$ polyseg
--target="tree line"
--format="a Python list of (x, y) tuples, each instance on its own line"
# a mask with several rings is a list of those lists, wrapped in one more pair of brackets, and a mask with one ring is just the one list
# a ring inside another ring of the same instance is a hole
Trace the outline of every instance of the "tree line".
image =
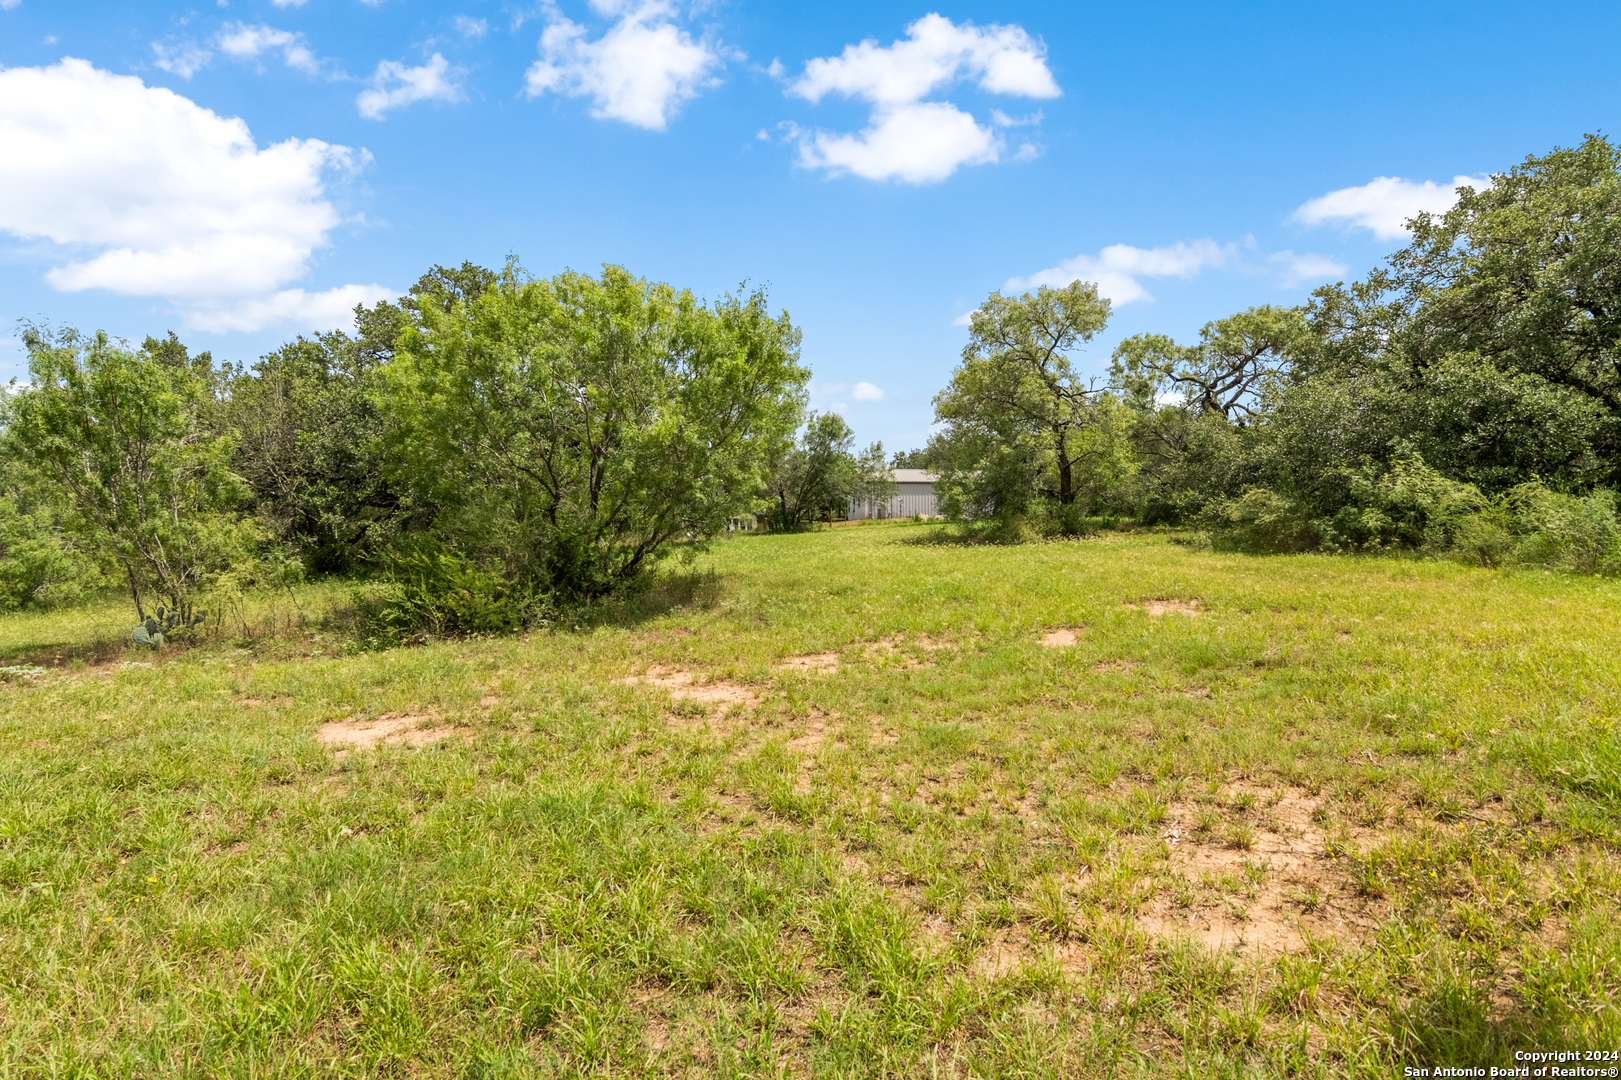
[(373, 613), (385, 629), (501, 630), (531, 622), (555, 606), (623, 591), (688, 540), (708, 538), (757, 516), (770, 527), (793, 530), (842, 511), (851, 495), (882, 494), (888, 476), (878, 444), (859, 454), (841, 417), (807, 413), (799, 330), (757, 290), (709, 302), (610, 266), (598, 277), (570, 272), (535, 280), (513, 261), (499, 273), (475, 266), (435, 267), (399, 300), (356, 309), (354, 330), (297, 338), (247, 368), (192, 354), (174, 334), (133, 347), (97, 336), (25, 326), (30, 378), (5, 395), (0, 416), (0, 602), (7, 606), (70, 601), (93, 589), (123, 588), (141, 620), (159, 605), (189, 621), (202, 595), (294, 580), (306, 573), (380, 572), (397, 585)]
[(924, 448), (885, 457), (880, 443), (860, 451), (841, 416), (808, 412), (799, 330), (756, 289), (708, 301), (616, 268), (533, 279), (520, 266), (434, 268), (397, 301), (356, 308), (354, 330), (296, 338), (247, 368), (192, 354), (174, 334), (133, 347), (102, 336), (25, 326), (30, 376), (0, 398), (0, 607), (59, 602), (116, 586), (143, 619), (161, 605), (164, 623), (192, 624), (201, 598), (362, 569), (389, 584), (368, 616), (385, 637), (422, 629), (469, 632), (505, 630), (634, 586), (668, 556), (745, 522), (793, 530), (893, 494), (892, 467), (933, 469), (942, 508), (971, 540), (1076, 534), (1109, 517), (1191, 528), (1217, 542), (1275, 551), (1413, 548), (1495, 565), (1519, 562), (1609, 572), (1621, 567), (1615, 493), (1621, 470), (1621, 153), (1597, 135), (1463, 190), (1453, 210), (1412, 220), (1410, 243), (1363, 280), (1320, 288), (1300, 307), (1257, 306), (1205, 325), (1195, 342), (1138, 334), (1114, 349), (1107, 375), (1089, 379), (1078, 368), (1083, 350), (1107, 327), (1111, 306), (1089, 282), (988, 299), (974, 314), (960, 363), (935, 401), (937, 433)]
[(1157, 335), (1135, 335), (1115, 348), (1106, 377), (1083, 378), (1077, 355), (1108, 323), (1110, 304), (1087, 282), (1010, 298), (995, 294), (975, 313), (961, 362), (935, 401), (939, 434), (904, 462), (940, 471), (938, 489), (947, 512), (991, 537), (1078, 532), (1099, 515), (1194, 527), (1216, 540), (1266, 550), (1361, 550), (1400, 547), (1442, 552), (1491, 565), (1519, 562), (1611, 571), (1621, 567), (1614, 492), (1621, 469), (1621, 153), (1603, 136), (1589, 136), (1578, 146), (1527, 159), (1478, 190), (1464, 188), (1452, 210), (1411, 220), (1411, 242), (1363, 280), (1320, 288), (1300, 307), (1259, 306), (1207, 324), (1192, 343)]

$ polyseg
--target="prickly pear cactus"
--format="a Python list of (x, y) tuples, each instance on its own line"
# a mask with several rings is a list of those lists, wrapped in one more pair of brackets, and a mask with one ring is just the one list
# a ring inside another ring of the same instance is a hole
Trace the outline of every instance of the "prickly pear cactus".
[(153, 613), (131, 631), (129, 639), (133, 644), (147, 646), (155, 649), (160, 648), (166, 643), (168, 636), (178, 629), (190, 630), (202, 625), (205, 616), (198, 614), (188, 617), (179, 612), (159, 605)]

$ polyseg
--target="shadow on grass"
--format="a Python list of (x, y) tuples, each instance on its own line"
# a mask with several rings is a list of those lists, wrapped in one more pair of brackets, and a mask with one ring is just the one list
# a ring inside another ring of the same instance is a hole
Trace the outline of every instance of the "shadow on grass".
[(38, 643), (22, 643), (0, 650), (0, 665), (29, 664), (47, 668), (58, 668), (80, 663), (91, 666), (108, 663), (124, 657), (129, 648), (128, 642), (119, 637), (99, 636), (91, 641)]
[(604, 626), (628, 627), (663, 616), (679, 609), (710, 610), (724, 594), (722, 579), (712, 570), (661, 573), (644, 582), (634, 591), (621, 596), (602, 599), (580, 607), (564, 616), (563, 625), (584, 628)]
[(912, 545), (938, 547), (1010, 546), (1068, 542), (1089, 539), (1109, 531), (1115, 531), (1119, 523), (1105, 519), (1088, 519), (1082, 531), (1047, 533), (1020, 521), (931, 525), (918, 534), (899, 538), (893, 542)]

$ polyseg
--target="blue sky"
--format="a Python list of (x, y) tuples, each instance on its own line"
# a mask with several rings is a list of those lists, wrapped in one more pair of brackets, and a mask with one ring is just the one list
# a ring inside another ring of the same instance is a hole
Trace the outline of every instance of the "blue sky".
[[(1402, 242), (1400, 222), (1417, 208), (1444, 209), (1458, 177), (1482, 177), (1611, 125), (1621, 99), (1621, 7), (1611, 4), (1090, 4), (1018, 2), (795, 4), (580, 0), (522, 4), (396, 0), (219, 0), (193, 5), (0, 0), (0, 313), (136, 338), (170, 329), (219, 358), (247, 363), (301, 331), (344, 324), (353, 302), (399, 293), (433, 263), (499, 265), (512, 252), (536, 275), (611, 262), (708, 296), (762, 282), (802, 329), (816, 407), (842, 410), (860, 437), (897, 449), (920, 445), (967, 333), (959, 320), (993, 290), (1089, 278), (1116, 301), (1115, 317), (1086, 359), (1100, 373), (1116, 340), (1150, 329), (1190, 338), (1204, 322), (1257, 303), (1300, 303), (1317, 283), (1362, 275)], [(2, 340), (0, 378), (21, 372), (18, 343)]]

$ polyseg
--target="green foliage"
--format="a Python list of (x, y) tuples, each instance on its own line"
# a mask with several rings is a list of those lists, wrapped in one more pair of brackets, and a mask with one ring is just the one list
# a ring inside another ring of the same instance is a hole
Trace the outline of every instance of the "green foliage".
[(299, 338), (264, 357), (252, 370), (231, 373), (221, 407), (222, 426), (234, 436), (233, 467), (248, 482), (256, 512), (274, 538), (298, 553), (311, 570), (346, 571), (385, 545), (412, 520), (414, 508), (388, 482), (383, 460), (383, 417), (375, 401), (378, 362), (365, 340), (330, 332), (311, 339)]
[(1111, 378), (1141, 408), (1174, 394), (1183, 406), (1197, 415), (1218, 414), (1226, 420), (1239, 421), (1254, 416), (1260, 396), (1268, 381), (1287, 370), (1295, 354), (1305, 346), (1311, 336), (1301, 311), (1264, 305), (1204, 325), (1197, 346), (1179, 346), (1163, 335), (1137, 335), (1119, 344), (1112, 358)]
[(785, 316), (771, 317), (762, 291), (704, 306), (690, 293), (634, 278), (619, 267), (607, 267), (599, 279), (569, 272), (548, 280), (531, 280), (513, 263), (496, 285), (475, 296), (419, 306), (420, 324), (404, 331), (385, 370), (381, 401), (392, 425), (386, 436), (391, 474), (418, 497), (438, 507), (435, 526), (466, 557), (505, 580), (533, 582), (541, 591), (587, 597), (606, 594), (635, 579), (669, 553), (672, 542), (723, 532), (728, 519), (747, 508), (799, 418), (806, 372), (797, 362), (800, 335)]
[(1371, 465), (1339, 470), (1347, 498), (1331, 512), (1263, 486), (1250, 487), (1238, 497), (1216, 501), (1206, 512), (1204, 524), (1225, 541), (1264, 551), (1407, 548), (1491, 566), (1510, 565), (1542, 566), (1579, 572), (1613, 574), (1621, 570), (1621, 529), (1614, 493), (1603, 489), (1583, 497), (1553, 491), (1538, 480), (1518, 485), (1500, 496), (1490, 497), (1474, 486), (1447, 477), (1412, 454), (1381, 470)]
[(64, 507), (63, 526), (85, 549), (119, 566), (138, 612), (144, 614), (142, 592), (155, 593), (188, 616), (197, 594), (212, 576), (251, 548), (258, 530), (235, 510), (247, 492), (230, 468), (231, 438), (210, 433), (203, 423), (206, 357), (194, 362), (170, 344), (151, 340), (140, 354), (113, 345), (103, 334), (89, 340), (69, 331), (51, 338), (32, 328), (27, 331), (31, 385), (16, 392), (5, 433), (8, 453), (31, 482), (54, 487)]
[(1096, 500), (1099, 491), (1122, 480), (1121, 425), (1115, 423), (1103, 393), (1076, 372), (1070, 355), (1106, 327), (1111, 307), (1092, 284), (1076, 282), (1062, 289), (1042, 288), (1014, 299), (995, 293), (972, 315), (970, 339), (949, 384), (935, 399), (936, 417), (945, 429), (931, 441), (929, 452), (941, 471), (936, 490), (946, 515), (959, 520), (1027, 517), (1039, 503), (1052, 502), (1063, 508)]
[(783, 453), (765, 489), (768, 523), (773, 529), (793, 531), (815, 521), (844, 517), (852, 500), (872, 507), (888, 500), (895, 492), (893, 477), (885, 462), (881, 443), (872, 444), (858, 455), (853, 452), (854, 436), (846, 422), (836, 412), (810, 414), (797, 440)]
[(0, 610), (9, 611), (27, 607), (47, 607), (76, 603), (105, 580), (101, 566), (81, 551), (62, 527), (60, 508), (37, 492), (23, 490), (0, 493)]
[(1577, 147), (1529, 158), (1479, 190), (1465, 189), (1455, 206), (1442, 216), (1422, 214), (1412, 222), (1413, 242), (1393, 257), (1386, 282), (1409, 314), (1395, 347), (1421, 376), (1446, 358), (1471, 355), (1489, 358), (1504, 374), (1539, 381), (1589, 404), (1604, 419), (1592, 436), (1592, 450), (1610, 471), (1621, 466), (1621, 269), (1621, 151), (1602, 136), (1590, 135)]
[(508, 581), (483, 570), (430, 533), (407, 538), (379, 555), (387, 573), (387, 583), (378, 594), (358, 589), (354, 599), (367, 620), (366, 637), (397, 641), (425, 632), (437, 637), (509, 632), (549, 622), (556, 615), (549, 595), (536, 592), (533, 582)]
[[(1597, 136), (1513, 168), (1480, 191), (1464, 190), (1451, 212), (1415, 218), (1412, 243), (1364, 281), (1320, 288), (1303, 310), (1256, 308), (1207, 325), (1195, 347), (1144, 334), (1117, 349), (1112, 373), (1138, 415), (1133, 438), (1141, 459), (1139, 513), (1151, 520), (1199, 520), (1226, 539), (1263, 549), (1410, 547), (1493, 564), (1509, 562), (1608, 572), (1610, 504), (1602, 490), (1621, 470), (1621, 242), (1621, 152)], [(1167, 404), (1167, 390), (1183, 395), (1180, 403)]]

